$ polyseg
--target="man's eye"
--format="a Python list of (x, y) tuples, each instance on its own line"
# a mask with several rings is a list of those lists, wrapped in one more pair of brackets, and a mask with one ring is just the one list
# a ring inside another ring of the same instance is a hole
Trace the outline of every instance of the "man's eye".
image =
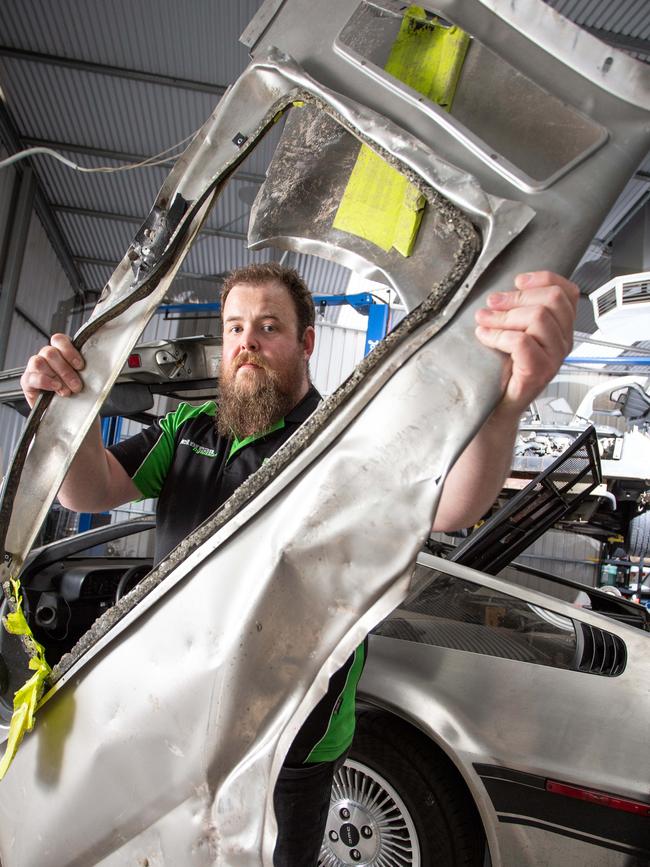
[(230, 333), (239, 333), (242, 331), (242, 327), (238, 325), (232, 325), (230, 329)]
[(272, 332), (276, 330), (276, 329), (275, 325), (271, 324), (267, 324), (263, 326), (264, 331), (268, 332)]

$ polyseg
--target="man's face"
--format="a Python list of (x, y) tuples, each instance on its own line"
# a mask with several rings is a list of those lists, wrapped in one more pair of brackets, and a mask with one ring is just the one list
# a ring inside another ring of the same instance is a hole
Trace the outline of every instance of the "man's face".
[(240, 437), (266, 429), (297, 404), (309, 388), (307, 362), (314, 346), (314, 330), (310, 327), (299, 337), (296, 311), (288, 291), (281, 283), (271, 282), (259, 285), (236, 284), (228, 295), (222, 312), (223, 322), (223, 351), (220, 378), (219, 416), (221, 429), (228, 425)]

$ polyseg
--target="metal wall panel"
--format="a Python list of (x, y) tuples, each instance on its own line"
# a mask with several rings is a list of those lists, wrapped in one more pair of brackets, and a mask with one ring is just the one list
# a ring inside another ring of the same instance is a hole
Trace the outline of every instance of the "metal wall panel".
[[(72, 296), (73, 292), (68, 280), (37, 216), (32, 213), (23, 264), (18, 287), (17, 304), (30, 318), (49, 335), (52, 317), (62, 300)], [(7, 357), (7, 368), (24, 363), (31, 353), (33, 344), (23, 344), (19, 341), (10, 341), (10, 351)], [(43, 343), (43, 336), (35, 332), (39, 347)], [(14, 347), (13, 354), (11, 350), (12, 342)]]
[[(22, 366), (31, 354), (37, 352), (44, 343), (43, 338), (21, 318), (15, 313), (7, 353), (7, 368)], [(12, 456), (21, 434), (25, 423), (25, 418), (12, 408), (0, 405), (0, 457), (2, 461), (2, 473), (5, 473), (11, 461)]]
[(30, 356), (36, 353), (47, 342), (41, 334), (30, 325), (27, 321), (17, 314), (14, 314), (7, 355), (7, 369), (24, 366)]
[(206, 222), (206, 228), (236, 232), (247, 235), (248, 229), (248, 220), (250, 213), (250, 205), (258, 192), (261, 181), (253, 183), (249, 181), (241, 181), (235, 174), (229, 181), (219, 197)]
[[(0, 246), (4, 237), (10, 210), (12, 195), (16, 173), (12, 166), (0, 171)], [(4, 148), (0, 147), (0, 160), (8, 156), (8, 152)]]
[(159, 340), (172, 339), (178, 335), (179, 331), (179, 320), (171, 319), (167, 319), (162, 315), (154, 315), (145, 328), (138, 342), (145, 342)]
[[(85, 168), (112, 168), (120, 171), (84, 172), (74, 171), (52, 157), (44, 155), (35, 157), (39, 175), (44, 180), (44, 187), (51, 201), (57, 204), (115, 214), (123, 214), (144, 220), (150, 209), (162, 184), (173, 164), (173, 159), (163, 165), (145, 166), (129, 170), (122, 170), (126, 163), (112, 159), (62, 150), (62, 155)], [(259, 181), (252, 181), (235, 174), (228, 183), (207, 220), (206, 226), (215, 229), (223, 228), (237, 232), (247, 232), (247, 220), (251, 202), (259, 187), (262, 177), (260, 172)], [(138, 225), (133, 224), (134, 233)]]
[(566, 372), (559, 376), (551, 382), (537, 400), (537, 405), (543, 422), (548, 423), (555, 422), (566, 425), (571, 419), (571, 414), (560, 413), (553, 410), (549, 405), (551, 401), (564, 399), (574, 412), (589, 389), (600, 382), (604, 378), (595, 371), (579, 373), (565, 368)]
[[(44, 333), (49, 334), (52, 317), (61, 301), (72, 296), (72, 290), (65, 274), (36, 215), (32, 213), (23, 263), (18, 286), (17, 305)], [(46, 341), (42, 333), (17, 312), (14, 312), (6, 359), (6, 368), (23, 366), (29, 357), (40, 349)], [(0, 448), (2, 452), (2, 467), (5, 472), (24, 425), (24, 419), (13, 409), (4, 406), (0, 410)], [(6, 178), (11, 176), (13, 172), (0, 172), (0, 184), (7, 184)]]
[[(79, 270), (88, 288), (89, 292), (93, 292), (100, 293), (103, 287), (108, 281), (114, 269), (109, 266), (83, 264), (78, 264)], [(89, 316), (92, 308), (87, 311), (87, 316)]]
[[(578, 581), (592, 587), (599, 585), (601, 547), (600, 542), (590, 537), (574, 533), (551, 529), (518, 557), (517, 561), (526, 566)], [(527, 577), (506, 571), (499, 576), (531, 589), (548, 593), (547, 582), (533, 576)], [(570, 601), (575, 598), (576, 592), (570, 588), (565, 591), (558, 590), (558, 595)]]
[(22, 432), (26, 420), (16, 411), (10, 407), (0, 406), (0, 451), (1, 475), (4, 476), (10, 463), (13, 452)]
[(337, 326), (330, 323), (316, 321), (316, 347), (310, 363), (310, 368), (313, 382), (317, 389), (325, 396), (331, 394), (349, 375), (357, 364), (363, 357), (366, 336), (364, 331)]
[[(633, 177), (626, 186), (614, 205), (596, 234), (596, 238), (605, 241), (611, 240), (612, 236), (637, 203), (641, 201), (650, 188), (650, 183), (648, 179)], [(646, 159), (638, 171), (650, 175), (650, 159)]]

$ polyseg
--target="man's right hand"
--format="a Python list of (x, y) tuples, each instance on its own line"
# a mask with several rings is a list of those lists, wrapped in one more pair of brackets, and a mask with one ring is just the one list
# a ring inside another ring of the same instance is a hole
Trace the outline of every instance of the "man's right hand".
[[(115, 457), (104, 448), (99, 423), (96, 419), (78, 450), (57, 496), (63, 506), (76, 512), (103, 512), (140, 497), (140, 491)], [(86, 366), (83, 358), (74, 347), (70, 338), (63, 334), (55, 334), (48, 345), (30, 358), (21, 379), (21, 387), (31, 408), (41, 392), (53, 392), (63, 397), (82, 391), (83, 383), (79, 373)]]
[(37, 355), (32, 356), (29, 360), (20, 381), (21, 387), (29, 406), (33, 406), (41, 392), (54, 392), (58, 395), (64, 397), (80, 392), (83, 387), (82, 381), (77, 372), (83, 369), (85, 365), (83, 358), (74, 347), (70, 338), (63, 334), (54, 334), (51, 339), (50, 344), (42, 348)]

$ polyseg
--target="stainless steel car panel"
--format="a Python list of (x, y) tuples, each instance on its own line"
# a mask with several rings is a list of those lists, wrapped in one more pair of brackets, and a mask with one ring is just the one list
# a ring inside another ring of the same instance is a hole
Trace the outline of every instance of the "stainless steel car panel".
[[(0, 822), (0, 849), (5, 867), (102, 862), (122, 840), (126, 827), (134, 838), (129, 854), (141, 850), (139, 837), (154, 821), (184, 849), (183, 863), (259, 864), (263, 831), (269, 859), (273, 837), (269, 821), (263, 827), (260, 808), (284, 754), (303, 719), (326, 688), (328, 674), (337, 668), (370, 628), (399, 602), (407, 587), (409, 567), (430, 525), (436, 478), (442, 474), (446, 449), (422, 462), (415, 447), (426, 432), (438, 429), (453, 449), (453, 435), (443, 427), (453, 412), (422, 401), (422, 389), (428, 391), (432, 359), (428, 345), (397, 369), (379, 394), (339, 437), (337, 447), (322, 454), (284, 490), (285, 508), (277, 508), (278, 478), (262, 495), (274, 508), (253, 501), (234, 522), (212, 536), (180, 565), (169, 587), (162, 583), (141, 608), (130, 612), (104, 647), (96, 646), (70, 670), (42, 710), (42, 722), (23, 745), (0, 791), (0, 809), (16, 816), (34, 810), (40, 817), (41, 838), (16, 834), (8, 822)], [(212, 854), (201, 846), (207, 832), (194, 822), (178, 826), (173, 808), (190, 795), (215, 822)], [(479, 400), (476, 388), (459, 396), (469, 413)], [(91, 805), (84, 779), (103, 792)], [(396, 443), (402, 456), (400, 476), (393, 471)], [(304, 665), (304, 648), (313, 647), (312, 666)], [(398, 545), (386, 529), (389, 521), (403, 541)], [(231, 538), (219, 547), (218, 562), (213, 554), (225, 534)], [(133, 785), (124, 784), (138, 763)], [(384, 400), (393, 408), (387, 419)], [(74, 827), (63, 817), (75, 815)], [(124, 817), (115, 829), (114, 816)]]
[[(159, 303), (214, 200), (216, 180), (228, 175), (238, 160), (232, 151), (238, 134), (253, 143), (280, 110), (301, 96), (310, 95), (334, 112), (339, 120), (390, 155), (399, 152), (399, 159), (424, 182), (463, 207), (480, 225), (484, 234), (482, 254), (469, 275), (470, 251), (455, 259), (454, 300), (440, 298), (437, 307), (449, 300), (447, 315), (457, 308), (491, 260), (529, 221), (533, 213), (527, 206), (486, 196), (472, 178), (439, 161), (430, 150), (371, 112), (324, 88), (304, 74), (290, 59), (271, 48), (267, 56), (249, 67), (202, 128), (161, 189), (152, 214), (155, 218), (146, 241), (135, 239), (104, 292), (92, 316), (74, 340), (85, 351), (84, 391), (70, 400), (53, 395), (39, 397), (21, 445), (24, 449), (33, 435), (33, 424), (42, 416), (39, 433), (24, 459), (19, 485), (11, 470), (5, 485), (2, 514), (6, 523), (4, 547), (13, 559), (4, 568), (3, 583), (23, 560), (74, 455), (141, 331)], [(155, 259), (153, 235), (160, 221), (155, 212), (172, 208), (177, 201), (192, 203), (169, 239), (162, 228), (156, 242), (165, 246)], [(402, 280), (394, 283), (413, 308), (437, 290), (433, 281), (414, 298)], [(150, 284), (144, 299), (137, 299)], [(456, 212), (459, 222), (467, 218)]]
[[(430, 528), (442, 480), (451, 464), (500, 398), (502, 358), (475, 344), (473, 312), (489, 290), (511, 285), (514, 274), (535, 264), (568, 271), (648, 145), (647, 69), (603, 89), (591, 53), (583, 67), (572, 52), (565, 28), (530, 0), (507, 12), (526, 30), (525, 16), (534, 12), (547, 39), (557, 30), (560, 56), (571, 55), (571, 67), (559, 66), (529, 39), (521, 37), (477, 0), (441, 5), (503, 54), (516, 53), (518, 62), (559, 93), (575, 89), (575, 105), (608, 129), (608, 141), (542, 192), (523, 191), (465, 146), (422, 111), (413, 111), (404, 87), (389, 90), (335, 58), (334, 40), (358, 4), (341, 0), (326, 5), (295, 1), (261, 11), (271, 22), (248, 70), (227, 94), (163, 186), (148, 229), (164, 249), (151, 252), (143, 234), (137, 236), (87, 329), (85, 391), (71, 400), (53, 399), (38, 430), (18, 489), (5, 546), (17, 564), (25, 557), (44, 503), (51, 499), (93, 415), (205, 216), (216, 187), (274, 116), (294, 100), (311, 100), (441, 196), (458, 232), (470, 223), (481, 230), (483, 247), (478, 261), (460, 260), (442, 282), (413, 294), (398, 274), (393, 281), (414, 311), (276, 456), (105, 619), (62, 667), (34, 734), (27, 737), (0, 789), (0, 854), (4, 867), (137, 863), (270, 865), (274, 839), (271, 792), (281, 761), (299, 726), (325, 690), (327, 679), (369, 630), (402, 600), (408, 589), (412, 563)], [(455, 738), (469, 757), (489, 727), (469, 724), (466, 732), (444, 716), (438, 736)], [(100, 316), (147, 285), (154, 291), (99, 327)], [(191, 204), (169, 236), (158, 230), (163, 215), (183, 200)], [(521, 727), (512, 755), (522, 758), (535, 747)], [(508, 740), (503, 712), (491, 711), (498, 742)], [(504, 682), (504, 699), (514, 699), (513, 683)], [(283, 52), (296, 49), (305, 70)], [(641, 70), (616, 56), (616, 68)], [(534, 666), (533, 683), (550, 688)], [(304, 243), (286, 233), (287, 245)], [(451, 316), (472, 293), (449, 328)]]
[[(502, 824), (473, 765), (482, 761), (614, 793), (647, 802), (649, 769), (643, 738), (629, 740), (613, 736), (627, 715), (648, 712), (648, 693), (633, 674), (629, 683), (572, 672), (558, 672), (544, 667), (444, 648), (428, 647), (381, 637), (372, 639), (368, 663), (360, 687), (360, 698), (412, 722), (446, 753), (463, 776), (480, 811), (494, 867), (537, 864), (616, 865), (629, 865), (631, 855), (612, 851), (604, 845), (575, 846), (575, 842), (550, 828), (542, 833), (522, 823)], [(620, 698), (639, 689), (639, 703)], [(641, 732), (642, 725), (629, 727)]]
[(595, 867), (642, 867), (643, 861), (638, 859), (634, 854), (627, 854), (605, 849), (595, 843), (591, 844), (586, 841), (557, 836), (544, 829), (512, 824), (499, 824), (499, 830), (502, 858), (502, 864), (507, 865), (516, 863), (522, 867), (555, 867), (559, 863), (576, 865), (583, 864)]
[(606, 838), (576, 847), (575, 840), (552, 829), (541, 831), (521, 822), (501, 823), (474, 765), (482, 762), (607, 792), (649, 803), (650, 758), (645, 747), (645, 726), (629, 722), (625, 737), (617, 736), (623, 720), (645, 720), (650, 710), (650, 637), (645, 633), (546, 596), (428, 555), (419, 555), (421, 563), (558, 614), (585, 622), (619, 636), (626, 643), (628, 663), (622, 675), (611, 678), (543, 666), (479, 653), (373, 636), (367, 666), (360, 685), (360, 697), (374, 706), (385, 708), (415, 725), (447, 754), (464, 778), (480, 810), (489, 841), (493, 865), (581, 864), (588, 865), (636, 865), (635, 855), (606, 848), (612, 842)]
[[(474, 39), (512, 67), (512, 75), (503, 82), (509, 93), (518, 74), (527, 77), (608, 132), (610, 137), (622, 102), (647, 110), (650, 106), (647, 70), (623, 53), (605, 45), (537, 0), (482, 2), (475, 0), (426, 1), (419, 4), (469, 32)], [(255, 18), (241, 39), (251, 48), (254, 57), (270, 43), (286, 51), (310, 74), (329, 87), (349, 95), (397, 122), (424, 142), (434, 142), (437, 154), (480, 178), (483, 172), (495, 178), (488, 191), (508, 196), (504, 190), (514, 187), (524, 194), (527, 186), (501, 169), (501, 155), (493, 149), (479, 155), (454, 119), (454, 111), (447, 113), (395, 79), (390, 79), (376, 63), (367, 62), (362, 66), (357, 52), (345, 50), (345, 29), (363, 7), (381, 17), (399, 17), (404, 14), (405, 4), (385, 0), (366, 3), (332, 0), (325, 10), (315, 10), (309, 0), (285, 0), (260, 35)], [(487, 100), (499, 100), (499, 93), (485, 93)], [(258, 15), (265, 18), (266, 3)], [(592, 82), (599, 87), (595, 94)], [(540, 143), (540, 160), (544, 149)]]

